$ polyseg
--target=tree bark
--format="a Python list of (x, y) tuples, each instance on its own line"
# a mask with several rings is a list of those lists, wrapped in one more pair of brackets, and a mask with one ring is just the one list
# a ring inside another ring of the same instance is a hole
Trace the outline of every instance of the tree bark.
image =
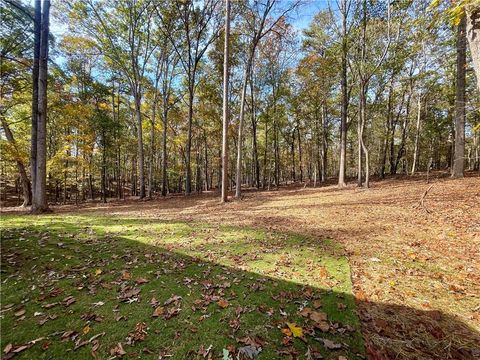
[(454, 160), (452, 172), (452, 177), (463, 177), (464, 173), (465, 133), (465, 89), (466, 67), (466, 17), (463, 15), (457, 29), (457, 40), (456, 44), (457, 52), (456, 77), (455, 119), (455, 143)]
[(245, 70), (242, 86), (241, 100), (240, 107), (240, 114), (238, 132), (237, 156), (236, 173), (236, 186), (235, 197), (240, 199), (241, 195), (241, 185), (242, 181), (241, 177), (242, 173), (242, 159), (243, 137), (244, 115), (246, 95), (246, 91), (249, 74), (250, 70), (251, 62), (251, 55), (247, 63)]
[(223, 123), (222, 146), (222, 174), (221, 197), (221, 202), (226, 202), (228, 199), (228, 134), (229, 112), (229, 106), (228, 102), (229, 98), (229, 47), (230, 25), (230, 0), (225, 0), (226, 5), (225, 14), (225, 28), (224, 51), (224, 61), (223, 106)]
[(190, 80), (189, 91), (188, 116), (188, 129), (187, 133), (186, 156), (186, 164), (185, 191), (185, 195), (191, 195), (191, 153), (192, 135), (193, 113), (194, 89), (195, 79)]
[(32, 108), (31, 131), (31, 143), (30, 164), (32, 183), (32, 190), (35, 191), (36, 177), (37, 140), (37, 128), (38, 106), (39, 99), (38, 98), (39, 65), (41, 29), (41, 21), (42, 17), (41, 12), (41, 0), (35, 0), (34, 29), (34, 51), (33, 56), (32, 79)]
[(256, 114), (255, 99), (254, 90), (253, 67), (253, 63), (252, 65), (252, 69), (250, 81), (251, 102), (252, 104), (251, 115), (252, 127), (253, 147), (253, 151), (255, 175), (255, 180), (257, 189), (261, 188), (260, 187), (260, 166), (258, 154), (257, 133), (257, 121)]
[(411, 175), (415, 174), (418, 158), (419, 139), (420, 135), (421, 117), (421, 98), (419, 94), (417, 102), (417, 116), (416, 129), (414, 147), (413, 162), (412, 164)]
[(142, 125), (141, 102), (141, 89), (137, 88), (141, 85), (137, 85), (133, 95), (135, 103), (135, 113), (137, 124), (137, 164), (138, 168), (139, 190), (139, 198), (141, 199), (145, 198), (146, 194), (145, 180), (144, 159), (143, 134)]
[(341, 92), (342, 96), (341, 113), (340, 136), (340, 151), (339, 168), (338, 187), (346, 187), (345, 177), (346, 167), (346, 151), (347, 129), (348, 96), (347, 83), (347, 58), (348, 54), (347, 31), (347, 0), (343, 0), (342, 4), (342, 50), (341, 83)]
[(40, 213), (48, 211), (48, 206), (46, 194), (46, 135), (47, 113), (47, 87), (48, 65), (48, 49), (49, 27), (49, 22), (50, 0), (43, 0), (42, 13), (41, 36), (40, 42), (39, 65), (38, 99), (39, 99), (37, 121), (37, 133), (36, 164), (35, 187), (32, 203), (32, 213)]
[(477, 87), (480, 92), (480, 5), (471, 4), (470, 6), (466, 8), (466, 34), (468, 41), (472, 58), (472, 62), (474, 70), (476, 75), (477, 83)]
[(155, 86), (155, 92), (153, 104), (152, 109), (152, 115), (150, 133), (150, 140), (149, 173), (148, 196), (151, 199), (153, 196), (153, 166), (154, 162), (155, 140), (155, 121), (157, 101), (157, 86)]

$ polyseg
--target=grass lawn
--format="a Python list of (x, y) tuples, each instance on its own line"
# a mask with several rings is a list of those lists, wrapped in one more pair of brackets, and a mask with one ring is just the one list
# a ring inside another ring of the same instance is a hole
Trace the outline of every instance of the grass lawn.
[(117, 357), (151, 359), (215, 359), (254, 358), (263, 359), (288, 358), (363, 358), (365, 354), (353, 297), (349, 266), (341, 248), (332, 241), (314, 239), (299, 235), (228, 226), (104, 216), (6, 216), (1, 217), (2, 240), (1, 289), (1, 345), (4, 358), (33, 359), (105, 359)]

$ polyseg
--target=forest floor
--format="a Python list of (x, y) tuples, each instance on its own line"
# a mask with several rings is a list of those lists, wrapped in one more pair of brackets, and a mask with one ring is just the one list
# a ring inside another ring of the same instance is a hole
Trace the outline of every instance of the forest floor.
[[(334, 185), (315, 188), (292, 187), (268, 192), (246, 192), (242, 200), (221, 205), (213, 194), (195, 195), (187, 198), (179, 196), (142, 202), (136, 200), (54, 207), (55, 214), (37, 217), (20, 215), (20, 210), (3, 209), (2, 222), (2, 330), (2, 347), (12, 343), (11, 353), (41, 334), (31, 325), (47, 319), (48, 331), (64, 330), (59, 336), (74, 340), (71, 349), (99, 333), (107, 333), (77, 350), (78, 354), (97, 355), (148, 352), (182, 355), (219, 358), (224, 348), (229, 354), (240, 349), (251, 354), (262, 348), (258, 358), (272, 359), (280, 355), (304, 358), (354, 358), (364, 356), (363, 344), (370, 359), (406, 358), (471, 359), (480, 357), (480, 178), (477, 174), (458, 180), (436, 176), (427, 184), (423, 176), (395, 178), (373, 183), (371, 189), (361, 189), (352, 185), (340, 190)], [(34, 351), (46, 355), (41, 348), (64, 349), (59, 341), (47, 338), (18, 355)], [(51, 295), (55, 296), (58, 319), (50, 319), (45, 307)], [(158, 318), (150, 317), (157, 307), (163, 308)], [(111, 324), (120, 316), (126, 316), (125, 322)], [(68, 307), (68, 296), (73, 296), (76, 302)], [(419, 201), (429, 188), (422, 207)], [(96, 314), (103, 318), (97, 325)], [(126, 343), (141, 342), (132, 347)], [(91, 312), (91, 317), (78, 315)]]

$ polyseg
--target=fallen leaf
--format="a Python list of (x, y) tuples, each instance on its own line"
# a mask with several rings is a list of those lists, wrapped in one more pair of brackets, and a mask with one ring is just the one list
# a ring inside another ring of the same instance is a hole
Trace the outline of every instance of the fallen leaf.
[(238, 349), (238, 353), (237, 358), (240, 359), (252, 359), (259, 354), (262, 350), (262, 348), (260, 347), (258, 348), (250, 345), (248, 346), (241, 347)]
[(71, 305), (76, 302), (76, 300), (73, 296), (69, 296), (67, 297), (63, 300), (63, 304), (67, 307)]
[(177, 295), (172, 295), (169, 299), (165, 301), (163, 305), (166, 306), (174, 302), (178, 301), (182, 299), (182, 297)]
[(324, 267), (320, 267), (319, 272), (319, 274), (320, 278), (324, 279), (328, 278), (328, 272), (326, 268)]
[(321, 339), (316, 339), (322, 342), (326, 349), (331, 350), (337, 350), (342, 348), (342, 345), (334, 342), (328, 339), (327, 339), (319, 338)]
[(126, 354), (121, 343), (118, 343), (115, 347), (110, 350), (110, 355), (114, 356), (118, 356), (121, 357)]
[(27, 349), (31, 347), (31, 345), (27, 344), (25, 345), (21, 345), (17, 347), (14, 348), (12, 352), (14, 353), (18, 353)]
[(316, 327), (322, 331), (323, 332), (327, 332), (330, 328), (330, 327), (329, 323), (325, 321), (323, 321), (315, 323), (315, 327)]
[(310, 319), (317, 323), (324, 321), (327, 321), (327, 314), (323, 312), (313, 311), (310, 315)]
[(150, 281), (144, 278), (138, 278), (137, 280), (136, 278), (136, 283), (139, 285), (144, 284), (149, 282)]
[(300, 315), (304, 317), (309, 317), (312, 312), (312, 309), (308, 307), (306, 307), (301, 310), (303, 311), (300, 311)]
[(91, 329), (89, 325), (86, 325), (83, 329), (82, 331), (84, 335), (89, 333), (89, 332)]
[(57, 301), (56, 303), (53, 303), (42, 305), (43, 308), (48, 309), (52, 308), (57, 305), (58, 305)]
[(23, 316), (26, 312), (27, 311), (23, 308), (18, 310), (13, 314), (17, 317)]
[(160, 306), (158, 307), (156, 307), (152, 315), (152, 317), (158, 317), (164, 314), (164, 308)]
[(217, 303), (220, 307), (224, 309), (228, 307), (229, 305), (228, 301), (222, 298), (223, 299), (220, 299)]
[(289, 328), (292, 333), (293, 336), (296, 337), (300, 338), (303, 337), (303, 331), (301, 327), (296, 326), (296, 324), (294, 323), (287, 323), (288, 328)]
[(131, 277), (130, 273), (127, 271), (123, 271), (122, 275), (121, 280), (125, 281), (130, 279)]
[(7, 354), (12, 350), (13, 347), (14, 346), (10, 343), (6, 345), (3, 351), (6, 355)]

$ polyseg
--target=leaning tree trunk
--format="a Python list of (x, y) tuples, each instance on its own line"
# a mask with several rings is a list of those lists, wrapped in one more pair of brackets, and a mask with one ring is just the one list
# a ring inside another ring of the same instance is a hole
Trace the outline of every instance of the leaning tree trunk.
[(458, 26), (457, 33), (457, 41), (456, 45), (457, 49), (456, 80), (455, 116), (455, 144), (454, 159), (452, 173), (452, 177), (463, 177), (464, 169), (465, 137), (465, 98), (466, 56), (466, 17), (463, 16)]
[(39, 64), (38, 101), (39, 99), (37, 121), (37, 135), (35, 189), (33, 193), (32, 208), (32, 213), (41, 213), (48, 210), (48, 206), (46, 194), (46, 134), (47, 112), (47, 86), (48, 64), (48, 49), (49, 27), (49, 20), (50, 0), (43, 0), (43, 9), (42, 16)]
[(466, 34), (468, 41), (472, 58), (473, 67), (476, 75), (477, 81), (477, 87), (480, 91), (480, 24), (480, 5), (475, 5), (473, 4), (466, 8)]

